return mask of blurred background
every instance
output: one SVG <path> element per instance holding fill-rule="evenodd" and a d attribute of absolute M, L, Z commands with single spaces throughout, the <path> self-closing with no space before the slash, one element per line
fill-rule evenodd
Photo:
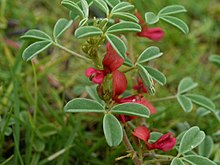
<path fill-rule="evenodd" d="M 115 158 L 126 155 L 124 145 L 114 148 L 108 147 L 102 132 L 102 119 L 100 115 L 94 114 L 65 114 L 62 109 L 66 102 L 72 98 L 79 97 L 88 97 L 85 87 L 91 84 L 84 75 L 85 70 L 88 65 L 84 61 L 78 60 L 59 49 L 53 48 L 42 53 L 31 62 L 24 62 L 21 57 L 23 49 L 23 43 L 20 36 L 30 29 L 36 28 L 52 34 L 52 28 L 59 18 L 68 18 L 68 10 L 61 6 L 60 0 L 0 0 L 0 133 L 0 164 L 23 164 L 27 165 L 50 164 L 98 164 L 132 164 L 129 158 L 116 162 Z M 220 111 L 220 68 L 207 60 L 211 54 L 220 54 L 220 0 L 202 0 L 198 1 L 192 0 L 130 0 L 141 12 L 152 11 L 156 13 L 162 8 L 168 5 L 179 4 L 184 5 L 188 12 L 179 16 L 189 25 L 190 31 L 186 36 L 171 26 L 161 21 L 154 26 L 161 27 L 165 32 L 165 38 L 159 42 L 154 43 L 145 38 L 139 38 L 134 47 L 139 54 L 146 46 L 157 45 L 165 55 L 158 60 L 155 60 L 152 65 L 164 73 L 167 78 L 167 83 L 164 87 L 156 86 L 158 92 L 154 97 L 148 96 L 148 100 L 175 95 L 179 81 L 185 77 L 192 77 L 199 85 L 192 93 L 201 94 L 213 100 Z M 214 139 L 215 144 L 211 159 L 220 161 L 220 125 L 218 119 L 212 114 L 198 112 L 196 105 L 191 113 L 184 113 L 175 99 L 170 101 L 157 102 L 153 103 L 159 112 L 147 120 L 151 129 L 159 130 L 163 132 L 172 131 L 177 135 L 191 126 L 197 125 Z M 77 25 L 76 22 L 63 36 L 61 40 L 63 45 L 77 52 L 81 52 L 81 43 L 73 37 L 73 33 Z"/>

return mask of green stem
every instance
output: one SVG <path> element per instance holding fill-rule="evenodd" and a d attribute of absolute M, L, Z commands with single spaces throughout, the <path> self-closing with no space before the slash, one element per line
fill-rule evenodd
<path fill-rule="evenodd" d="M 150 157 L 160 158 L 167 159 L 172 159 L 175 157 L 171 155 L 163 155 L 152 153 L 143 153 L 144 158 L 145 157 L 149 156 Z"/>
<path fill-rule="evenodd" d="M 167 100 L 176 99 L 177 96 L 175 94 L 174 96 L 170 96 L 156 99 L 150 100 L 150 102 L 154 102 L 163 101 Z"/>
<path fill-rule="evenodd" d="M 124 73 L 126 73 L 135 69 L 137 68 L 134 66 L 132 67 L 131 67 L 122 71 Z"/>
<path fill-rule="evenodd" d="M 70 54 L 80 58 L 87 61 L 92 61 L 90 59 L 86 57 L 71 50 L 59 44 L 54 42 L 54 45 L 67 52 L 67 53 L 71 53 Z"/>
<path fill-rule="evenodd" d="M 145 165 L 148 165 L 152 163 L 157 164 L 155 163 L 166 162 L 170 162 L 172 160 L 166 159 L 157 159 L 153 160 L 149 160 L 144 162 Z"/>

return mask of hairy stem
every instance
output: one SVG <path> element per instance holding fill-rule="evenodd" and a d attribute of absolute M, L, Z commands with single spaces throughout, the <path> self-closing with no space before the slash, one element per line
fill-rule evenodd
<path fill-rule="evenodd" d="M 175 94 L 174 96 L 170 96 L 156 99 L 150 100 L 150 102 L 154 102 L 163 101 L 167 100 L 176 99 L 177 96 Z"/>

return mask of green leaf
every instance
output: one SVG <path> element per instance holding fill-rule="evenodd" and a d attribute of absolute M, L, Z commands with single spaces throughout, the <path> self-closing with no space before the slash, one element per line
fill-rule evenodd
<path fill-rule="evenodd" d="M 104 116 L 103 123 L 103 128 L 105 137 L 108 144 L 108 145 L 112 147 L 113 146 L 118 146 L 121 142 L 122 141 L 123 133 L 122 128 L 120 123 L 117 119 L 116 117 L 111 114 L 107 114 Z"/>
<path fill-rule="evenodd" d="M 42 152 L 45 148 L 45 143 L 40 139 L 36 137 L 35 137 L 32 144 L 35 151 L 40 152 Z"/>
<path fill-rule="evenodd" d="M 75 35 L 77 38 L 92 37 L 90 36 L 102 35 L 102 31 L 98 28 L 93 26 L 82 26 L 84 27 L 80 27 L 75 31 Z"/>
<path fill-rule="evenodd" d="M 34 29 L 28 31 L 22 36 L 20 37 L 23 39 L 31 39 L 46 40 L 52 40 L 50 36 L 44 32 L 40 30 Z"/>
<path fill-rule="evenodd" d="M 185 12 L 187 12 L 187 10 L 183 7 L 185 6 L 179 5 L 169 5 L 171 6 L 167 6 L 160 10 L 158 14 L 160 16 L 162 16 L 174 14 Z"/>
<path fill-rule="evenodd" d="M 216 64 L 216 67 L 217 65 L 220 69 L 220 55 L 212 55 L 210 56 L 209 57 L 209 61 L 215 64 Z"/>
<path fill-rule="evenodd" d="M 112 113 L 119 114 L 124 114 L 133 116 L 137 116 L 144 117 L 148 118 L 150 114 L 150 111 L 144 106 L 140 104 L 134 103 L 126 103 L 122 104 L 119 104 L 115 106 L 111 109 Z"/>
<path fill-rule="evenodd" d="M 139 22 L 138 18 L 134 15 L 130 13 L 122 12 L 116 12 L 112 14 L 112 18 L 117 18 L 121 19 L 125 21 L 131 21 L 139 23 L 137 22 Z"/>
<path fill-rule="evenodd" d="M 111 45 L 118 54 L 118 55 L 124 59 L 126 56 L 126 50 L 127 50 L 126 46 L 122 40 L 118 37 L 112 34 L 107 34 L 106 36 L 108 41 L 109 41 Z"/>
<path fill-rule="evenodd" d="M 177 98 L 178 101 L 181 106 L 185 112 L 189 112 L 192 111 L 193 106 L 192 101 L 185 96 L 181 95 L 178 95 Z"/>
<path fill-rule="evenodd" d="M 72 11 L 70 11 L 69 14 L 70 19 L 74 21 L 78 19 L 79 17 L 80 16 Z"/>
<path fill-rule="evenodd" d="M 183 154 L 187 152 L 192 150 L 194 148 L 198 146 L 203 141 L 205 137 L 205 133 L 202 131 L 200 131 L 199 127 L 195 126 L 191 128 L 187 131 L 186 131 L 181 140 L 179 150 L 180 153 Z"/>
<path fill-rule="evenodd" d="M 141 30 L 141 26 L 139 24 L 132 22 L 128 21 L 125 21 L 118 23 L 111 26 L 107 29 L 107 32 L 110 33 L 117 33 L 132 32 L 140 32 Z"/>
<path fill-rule="evenodd" d="M 151 131 L 150 136 L 149 142 L 152 143 L 156 142 L 163 134 L 159 132 L 152 132 Z"/>
<path fill-rule="evenodd" d="M 119 3 L 120 3 L 120 0 L 105 0 L 108 5 L 113 8 L 113 7 Z"/>
<path fill-rule="evenodd" d="M 97 85 L 93 85 L 91 86 L 86 86 L 86 91 L 92 99 L 93 99 L 97 101 L 101 104 L 104 105 L 104 101 L 101 100 L 98 95 L 97 90 Z"/>
<path fill-rule="evenodd" d="M 130 67 L 133 67 L 134 65 L 130 59 L 126 56 L 124 60 L 124 63 L 123 64 Z"/>
<path fill-rule="evenodd" d="M 204 140 L 198 147 L 198 151 L 199 155 L 206 157 L 210 157 L 211 154 L 213 149 L 214 144 L 212 138 L 210 136 L 206 136 Z"/>
<path fill-rule="evenodd" d="M 154 95 L 155 93 L 155 89 L 152 77 L 150 75 L 148 72 L 142 65 L 138 64 L 137 65 L 138 72 L 143 81 L 144 84 L 148 91 L 150 95 Z"/>
<path fill-rule="evenodd" d="M 212 111 L 216 109 L 215 105 L 211 100 L 204 96 L 195 94 L 186 94 L 185 96 L 189 98 L 189 100 L 190 98 L 193 103 L 194 101 L 194 103 L 206 108 Z"/>
<path fill-rule="evenodd" d="M 163 55 L 163 53 L 161 53 L 159 48 L 155 46 L 152 46 L 148 48 L 143 51 L 139 57 L 137 61 L 139 63 L 143 63 L 154 59 L 159 57 Z"/>
<path fill-rule="evenodd" d="M 74 2 L 73 2 L 69 0 L 63 0 L 61 3 L 61 4 L 70 10 L 74 13 L 78 15 L 82 18 L 84 18 L 84 14 L 80 7 Z"/>
<path fill-rule="evenodd" d="M 145 14 L 145 19 L 146 23 L 150 25 L 153 24 L 157 23 L 159 20 L 159 16 L 155 15 L 153 12 L 148 12 L 146 13 Z"/>
<path fill-rule="evenodd" d="M 212 161 L 207 158 L 197 155 L 190 155 L 186 156 L 183 158 L 184 160 L 192 165 L 218 165 L 216 163 Z"/>
<path fill-rule="evenodd" d="M 172 16 L 161 16 L 160 18 L 164 21 L 174 26 L 180 30 L 184 33 L 185 33 L 185 34 L 189 32 L 189 29 L 186 23 L 180 19 Z"/>
<path fill-rule="evenodd" d="M 188 77 L 184 78 L 180 81 L 180 82 L 178 86 L 178 94 L 181 94 L 189 91 L 190 90 L 191 90 L 197 87 L 199 85 L 197 83 L 193 82 L 192 78 Z"/>
<path fill-rule="evenodd" d="M 111 12 L 111 13 L 120 12 L 124 12 L 132 10 L 134 7 L 134 6 L 127 2 L 121 2 L 119 3 L 113 7 L 113 8 Z"/>
<path fill-rule="evenodd" d="M 183 161 L 179 158 L 174 158 L 171 163 L 170 165 L 185 165 Z"/>
<path fill-rule="evenodd" d="M 47 41 L 39 41 L 32 44 L 25 49 L 22 55 L 22 57 L 25 61 L 29 61 L 31 59 L 35 56 L 37 55 L 46 49 L 50 46 L 51 46 L 52 42 L 53 41 L 49 41 L 49 40 Z"/>
<path fill-rule="evenodd" d="M 94 0 L 93 4 L 98 8 L 105 13 L 107 14 L 105 15 L 109 15 L 109 9 L 105 1 L 103 0 Z"/>
<path fill-rule="evenodd" d="M 85 25 L 87 23 L 88 19 L 89 18 L 86 18 L 82 19 L 79 23 L 79 27 L 81 27 Z"/>
<path fill-rule="evenodd" d="M 73 21 L 69 21 L 66 19 L 63 18 L 59 19 L 56 23 L 54 27 L 53 34 L 53 35 L 55 39 L 62 35 L 62 33 L 70 27 Z"/>
<path fill-rule="evenodd" d="M 151 67 L 149 67 L 145 66 L 145 68 L 154 80 L 159 83 L 159 84 L 163 86 L 164 85 L 166 84 L 166 78 L 162 72 L 158 71 L 158 70 Z"/>
<path fill-rule="evenodd" d="M 89 14 L 89 6 L 86 0 L 80 0 L 81 2 L 82 7 L 83 11 L 85 17 L 88 18 Z"/>
<path fill-rule="evenodd" d="M 77 98 L 75 99 L 74 99 L 70 101 L 65 105 L 64 110 L 66 112 L 74 112 L 72 113 L 79 112 L 95 112 L 104 113 L 104 107 L 99 103 L 93 100 L 82 98 Z"/>
<path fill-rule="evenodd" d="M 53 124 L 48 123 L 50 124 L 45 124 L 38 127 L 38 130 L 41 136 L 46 137 L 48 137 L 57 133 L 58 133 L 59 129 L 60 128 L 55 127 L 57 126 Z"/>

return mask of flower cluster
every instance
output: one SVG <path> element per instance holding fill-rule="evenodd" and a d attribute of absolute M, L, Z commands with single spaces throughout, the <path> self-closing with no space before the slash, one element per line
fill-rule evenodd
<path fill-rule="evenodd" d="M 150 131 L 144 126 L 140 126 L 136 128 L 135 128 L 134 132 L 132 132 L 133 135 L 139 139 L 145 142 L 146 146 L 147 149 L 149 150 L 158 149 L 164 151 L 168 151 L 172 149 L 175 145 L 176 143 L 176 139 L 171 132 L 165 134 L 160 137 L 156 142 L 152 143 L 148 142 L 150 137 Z"/>

